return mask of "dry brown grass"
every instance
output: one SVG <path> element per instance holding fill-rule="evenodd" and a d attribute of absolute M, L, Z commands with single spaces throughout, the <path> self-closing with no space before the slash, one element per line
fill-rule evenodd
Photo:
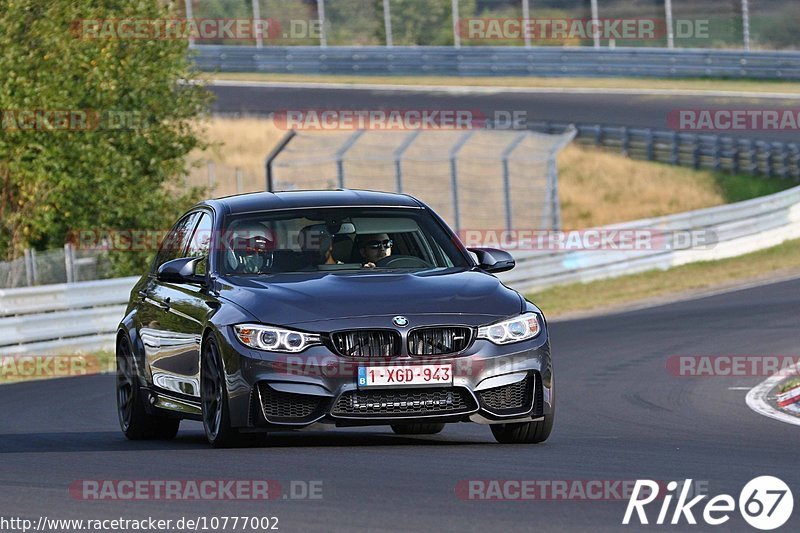
<path fill-rule="evenodd" d="M 559 157 L 559 184 L 562 209 L 562 223 L 565 228 L 580 228 L 679 212 L 725 203 L 725 197 L 716 184 L 712 173 L 628 159 L 620 155 L 572 144 Z M 202 164 L 190 174 L 190 184 L 204 186 L 208 185 L 208 169 L 205 161 L 214 161 L 216 178 L 212 196 L 222 196 L 237 193 L 236 168 L 241 168 L 242 184 L 240 192 L 264 191 L 264 157 L 286 133 L 274 125 L 270 119 L 246 118 L 236 119 L 215 117 L 207 123 L 207 138 L 214 146 L 204 151 L 193 154 L 193 159 Z"/>
<path fill-rule="evenodd" d="M 562 209 L 563 227 L 571 229 L 595 226 L 680 212 L 726 203 L 725 197 L 716 184 L 713 173 L 666 165 L 632 160 L 620 155 L 577 145 L 570 145 L 559 156 L 559 190 Z"/>

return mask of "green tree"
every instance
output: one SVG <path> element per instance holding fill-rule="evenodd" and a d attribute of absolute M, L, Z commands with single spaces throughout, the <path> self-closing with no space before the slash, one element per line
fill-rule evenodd
<path fill-rule="evenodd" d="M 162 229 L 197 198 L 202 191 L 188 188 L 180 179 L 187 170 L 187 154 L 203 144 L 195 125 L 209 104 L 208 92 L 202 87 L 179 83 L 194 76 L 185 40 L 129 39 L 112 38 L 87 39 L 82 31 L 92 21 L 107 19 L 175 19 L 178 15 L 160 0 L 103 0 L 68 2 L 41 0 L 0 0 L 0 178 L 0 257 L 18 257 L 27 246 L 43 249 L 63 246 L 71 231 L 91 229 Z M 145 265 L 152 253 L 116 253 L 113 258 L 118 274 L 133 272 Z M 85 112 L 88 118 L 102 117 L 99 126 L 83 128 L 78 121 L 65 129 L 55 111 Z M 30 110 L 39 110 L 39 124 L 21 119 Z"/>
<path fill-rule="evenodd" d="M 453 44 L 452 0 L 391 0 L 390 7 L 394 45 L 415 45 L 448 46 Z M 475 12 L 475 0 L 459 0 L 459 18 L 474 16 Z M 385 43 L 385 30 L 382 23 L 376 31 L 380 42 Z M 378 14 L 379 20 L 383 21 L 383 5 L 381 1 L 376 10 Z"/>

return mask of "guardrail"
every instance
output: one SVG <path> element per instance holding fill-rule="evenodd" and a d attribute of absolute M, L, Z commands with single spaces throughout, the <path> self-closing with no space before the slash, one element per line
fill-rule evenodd
<path fill-rule="evenodd" d="M 555 252 L 527 251 L 512 252 L 517 260 L 516 268 L 499 276 L 502 281 L 521 291 L 530 292 L 560 284 L 590 281 L 657 269 L 666 269 L 687 263 L 733 257 L 773 246 L 790 239 L 800 238 L 800 186 L 775 194 L 742 202 L 672 215 L 605 226 L 601 230 L 653 230 L 665 239 L 660 246 L 643 250 L 579 250 Z M 113 347 L 114 331 L 123 314 L 132 287 L 138 278 L 118 279 L 17 289 L 0 290 L 0 355 L 23 353 L 43 354 L 77 350 L 93 350 Z M 688 231 L 703 232 L 714 237 L 713 245 L 685 247 L 675 241 L 676 236 Z"/>
<path fill-rule="evenodd" d="M 113 348 L 116 327 L 123 316 L 130 292 L 138 277 L 127 277 L 108 280 L 48 285 L 27 288 L 9 289 L 0 289 L 0 355 L 28 353 L 37 355 L 68 351 L 86 351 Z"/>
<path fill-rule="evenodd" d="M 696 168 L 708 168 L 721 171 L 740 172 L 800 180 L 800 145 L 793 143 L 773 142 L 736 138 L 714 134 L 696 134 L 647 128 L 590 124 L 574 124 L 543 122 L 534 122 L 527 125 L 529 129 L 546 133 L 561 133 L 573 127 L 577 130 L 577 141 L 615 149 L 632 158 L 654 161 Z"/>
<path fill-rule="evenodd" d="M 535 291 L 559 284 L 586 282 L 657 269 L 665 270 L 675 266 L 701 261 L 715 260 L 738 256 L 777 245 L 787 240 L 800 238 L 800 186 L 771 195 L 736 203 L 677 214 L 605 226 L 599 229 L 609 232 L 615 230 L 652 230 L 665 239 L 662 244 L 646 250 L 568 250 L 551 253 L 539 251 L 512 252 L 517 262 L 516 269 L 498 276 L 506 283 L 521 291 Z M 673 240 L 684 232 L 702 232 L 713 237 L 715 242 L 706 245 L 686 248 Z"/>
<path fill-rule="evenodd" d="M 651 48 L 622 48 L 608 49 L 549 47 L 522 48 L 518 47 L 326 47 L 309 46 L 267 47 L 201 45 L 194 48 L 197 67 L 205 71 L 320 74 L 491 76 L 653 77 L 664 78 L 740 78 L 800 80 L 800 53 L 785 51 L 751 51 Z"/>

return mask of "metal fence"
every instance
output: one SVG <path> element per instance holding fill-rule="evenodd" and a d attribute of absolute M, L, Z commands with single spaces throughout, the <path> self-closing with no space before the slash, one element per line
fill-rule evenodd
<path fill-rule="evenodd" d="M 527 131 L 468 130 L 464 131 L 364 131 L 310 132 L 288 133 L 283 145 L 267 158 L 268 190 L 358 188 L 408 193 L 426 202 L 455 229 L 489 229 L 521 227 L 559 228 L 560 224 L 556 158 L 559 151 L 574 138 L 575 131 L 568 129 L 555 136 Z"/>
<path fill-rule="evenodd" d="M 0 288 L 29 287 L 33 286 L 84 281 L 109 278 L 113 275 L 112 265 L 106 253 L 93 250 L 81 250 L 68 243 L 61 249 L 56 249 L 41 251 L 30 249 L 25 250 L 23 257 L 12 261 L 0 262 Z"/>
<path fill-rule="evenodd" d="M 800 181 L 800 145 L 793 143 L 773 142 L 734 138 L 712 134 L 693 134 L 643 128 L 616 126 L 539 122 L 527 124 L 530 129 L 547 133 L 559 133 L 576 128 L 577 139 L 582 142 L 615 149 L 632 158 L 692 167 L 696 169 L 705 168 L 721 171 L 739 172 L 771 177 L 790 178 Z"/>
<path fill-rule="evenodd" d="M 205 46 L 196 47 L 194 58 L 199 69 L 206 71 L 299 74 L 376 75 L 505 76 L 644 77 L 675 78 L 727 78 L 800 80 L 800 52 L 751 52 L 724 50 L 633 48 L 604 49 L 539 47 L 527 49 L 516 47 L 469 47 L 458 49 L 447 47 L 332 47 L 324 48 L 305 46 L 285 47 Z"/>
<path fill-rule="evenodd" d="M 337 46 L 446 46 L 464 48 L 497 44 L 520 47 L 539 45 L 606 47 L 620 46 L 684 48 L 797 49 L 798 43 L 796 29 L 800 21 L 800 8 L 794 0 L 664 0 L 646 1 L 614 0 L 248 0 L 220 1 L 184 0 L 185 16 L 190 19 L 251 19 L 264 21 L 260 31 L 248 32 L 248 36 L 200 36 L 191 43 L 250 45 L 261 47 L 294 45 Z M 605 21 L 652 21 L 658 30 L 653 32 L 618 32 L 608 30 Z M 546 30 L 548 23 L 562 22 L 567 31 Z"/>

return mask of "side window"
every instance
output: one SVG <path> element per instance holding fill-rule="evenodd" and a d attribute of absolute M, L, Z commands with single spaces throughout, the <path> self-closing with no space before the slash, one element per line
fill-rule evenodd
<path fill-rule="evenodd" d="M 199 213 L 191 213 L 180 220 L 166 236 L 157 254 L 154 264 L 154 270 L 156 270 L 165 262 L 181 257 L 184 250 L 189 241 L 193 229 Z"/>
<path fill-rule="evenodd" d="M 205 275 L 207 271 L 208 258 L 210 247 L 212 231 L 212 217 L 207 213 L 204 212 L 200 214 L 200 219 L 193 234 L 186 252 L 185 257 L 205 257 L 205 260 L 198 264 L 195 273 L 199 275 Z"/>

